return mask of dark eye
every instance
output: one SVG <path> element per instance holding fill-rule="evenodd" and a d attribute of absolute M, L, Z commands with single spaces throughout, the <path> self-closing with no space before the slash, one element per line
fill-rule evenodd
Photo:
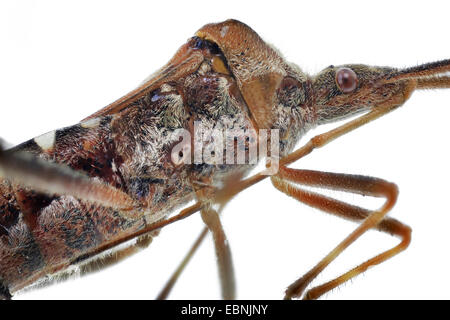
<path fill-rule="evenodd" d="M 195 36 L 196 37 L 192 37 L 191 42 L 192 40 L 192 46 L 196 49 L 201 49 L 199 50 L 206 49 L 210 52 L 209 53 L 213 55 L 221 53 L 220 52 L 220 50 L 217 44 L 207 40 L 205 40 Z"/>
<path fill-rule="evenodd" d="M 336 75 L 336 82 L 340 90 L 344 93 L 349 93 L 355 90 L 358 81 L 356 73 L 351 69 L 349 68 L 345 68 L 345 67 L 337 70 Z"/>

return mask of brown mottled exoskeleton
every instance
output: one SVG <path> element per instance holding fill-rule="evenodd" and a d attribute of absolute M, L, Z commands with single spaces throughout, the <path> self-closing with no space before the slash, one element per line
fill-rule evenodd
<path fill-rule="evenodd" d="M 234 275 L 230 250 L 218 214 L 234 195 L 267 177 L 278 190 L 308 205 L 338 216 L 360 222 L 357 228 L 311 270 L 288 287 L 285 298 L 317 298 L 374 265 L 382 262 L 404 250 L 410 242 L 410 227 L 385 215 L 396 203 L 398 190 L 395 184 L 373 177 L 294 169 L 287 166 L 333 140 L 401 106 L 415 89 L 450 88 L 450 59 L 405 69 L 359 65 L 330 66 L 315 76 L 308 76 L 265 43 L 251 28 L 234 19 L 220 23 L 206 25 L 181 47 L 169 63 L 133 91 L 74 126 L 53 131 L 0 153 L 0 298 L 8 299 L 17 291 L 76 269 L 83 273 L 91 270 L 98 259 L 103 259 L 103 265 L 122 259 L 147 246 L 161 227 L 200 211 L 206 227 L 159 297 L 164 299 L 209 229 L 212 233 L 217 254 L 223 297 L 230 300 L 235 297 Z M 278 155 L 268 154 L 268 167 L 278 162 L 278 170 L 269 175 L 264 171 L 245 179 L 256 163 L 192 162 L 193 140 L 181 142 L 175 131 L 182 129 L 195 136 L 196 123 L 210 130 L 239 130 L 244 133 L 270 130 L 279 132 L 279 140 L 270 135 L 271 143 L 277 143 Z M 315 277 L 348 246 L 371 228 L 400 237 L 399 245 L 363 263 L 332 281 L 305 291 Z M 300 186 L 324 188 L 383 198 L 387 201 L 379 210 L 372 211 L 306 190 Z M 329 132 L 316 136 L 297 151 L 292 150 L 304 133 L 318 125 L 357 115 L 361 115 Z M 237 135 L 244 142 L 232 144 L 248 155 L 255 143 L 261 150 L 261 141 Z M 216 147 L 217 140 L 210 136 L 204 142 L 203 148 Z M 193 204 L 170 218 L 170 213 L 193 200 Z"/>

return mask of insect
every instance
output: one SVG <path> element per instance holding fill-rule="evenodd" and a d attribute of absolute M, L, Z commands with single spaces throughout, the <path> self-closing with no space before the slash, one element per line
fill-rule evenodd
<path fill-rule="evenodd" d="M 199 211 L 206 226 L 184 263 L 188 261 L 208 231 L 213 235 L 224 299 L 235 298 L 234 272 L 231 253 L 219 215 L 230 199 L 243 190 L 267 178 L 280 191 L 312 207 L 359 223 L 357 228 L 313 268 L 288 287 L 285 298 L 317 298 L 374 265 L 382 262 L 404 250 L 410 242 L 410 227 L 386 215 L 395 204 L 398 192 L 396 185 L 380 178 L 288 168 L 290 164 L 339 137 L 400 107 L 416 89 L 450 88 L 450 78 L 444 74 L 450 70 L 450 59 L 404 69 L 358 65 L 330 66 L 315 76 L 308 76 L 265 43 L 251 28 L 234 19 L 220 23 L 206 25 L 182 46 L 168 64 L 130 93 L 72 127 L 55 130 L 0 153 L 0 261 L 0 296 L 8 300 L 14 293 L 54 276 L 77 270 L 87 272 L 96 268 L 99 258 L 105 264 L 116 262 L 146 247 L 161 228 Z M 334 280 L 308 290 L 316 276 L 353 242 L 371 228 L 400 237 L 399 245 L 365 262 Z M 380 209 L 373 211 L 312 192 L 303 187 L 315 187 L 384 198 L 386 202 Z M 302 136 L 315 126 L 355 116 L 359 116 L 328 132 L 315 137 L 298 149 L 293 149 Z M 266 158 L 267 170 L 247 177 L 256 164 L 253 151 L 257 154 L 256 160 Z M 162 291 L 159 299 L 167 296 L 183 268 L 184 262 Z M 191 201 L 195 202 L 174 215 L 169 214 Z"/>

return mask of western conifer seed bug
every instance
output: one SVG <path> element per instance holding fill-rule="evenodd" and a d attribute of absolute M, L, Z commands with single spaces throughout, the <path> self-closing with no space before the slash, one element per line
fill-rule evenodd
<path fill-rule="evenodd" d="M 288 287 L 285 298 L 317 298 L 376 264 L 380 263 L 404 250 L 410 242 L 410 227 L 386 215 L 396 203 L 398 190 L 395 184 L 378 178 L 289 168 L 288 165 L 341 136 L 400 107 L 416 89 L 450 88 L 450 59 L 403 69 L 357 65 L 330 66 L 315 76 L 307 75 L 269 46 L 249 27 L 235 20 L 229 20 L 221 23 L 206 25 L 182 46 L 169 63 L 135 90 L 72 127 L 55 130 L 0 153 L 0 258 L 0 297 L 8 299 L 16 292 L 56 275 L 72 271 L 87 272 L 96 267 L 98 258 L 105 264 L 116 262 L 147 246 L 159 228 L 199 211 L 206 226 L 198 241 L 159 296 L 165 298 L 190 257 L 209 230 L 213 236 L 218 262 L 223 298 L 235 298 L 234 273 L 230 249 L 218 215 L 233 195 L 268 177 L 276 189 L 312 207 L 359 223 L 357 228 L 313 268 Z M 370 228 L 400 237 L 400 243 L 333 280 L 308 290 L 314 278 L 344 250 Z M 309 191 L 308 186 L 384 198 L 387 202 L 378 210 L 372 211 Z M 304 133 L 318 125 L 348 118 L 359 116 L 328 132 L 315 137 L 294 152 L 294 147 Z M 265 157 L 268 169 L 246 178 L 257 161 Z M 171 216 L 171 212 L 193 200 L 194 204 Z"/>

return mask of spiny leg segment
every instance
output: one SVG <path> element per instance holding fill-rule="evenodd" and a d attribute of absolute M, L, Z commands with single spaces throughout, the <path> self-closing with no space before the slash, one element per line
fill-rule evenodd
<path fill-rule="evenodd" d="M 317 171 L 293 169 L 282 167 L 277 176 L 271 177 L 272 182 L 277 189 L 290 196 L 308 205 L 329 213 L 345 218 L 357 221 L 364 220 L 357 229 L 346 238 L 311 270 L 288 287 L 285 298 L 289 299 L 301 296 L 310 282 L 343 251 L 369 229 L 374 228 L 401 237 L 401 242 L 395 247 L 376 256 L 337 278 L 323 285 L 312 289 L 306 293 L 305 298 L 310 299 L 316 299 L 326 292 L 332 289 L 365 271 L 369 267 L 380 263 L 404 250 L 409 245 L 411 232 L 410 228 L 394 219 L 384 218 L 387 213 L 395 204 L 398 192 L 395 185 L 384 180 L 366 176 L 330 173 Z M 312 192 L 304 190 L 296 185 L 298 184 L 360 194 L 369 196 L 386 198 L 386 203 L 380 210 L 371 212 L 366 209 L 343 202 Z"/>
<path fill-rule="evenodd" d="M 202 231 L 188 252 L 167 282 L 159 294 L 156 299 L 159 300 L 163 300 L 167 299 L 167 298 L 174 286 L 180 276 L 190 260 L 191 260 L 193 256 L 205 238 L 208 233 L 208 228 L 204 227 Z"/>

